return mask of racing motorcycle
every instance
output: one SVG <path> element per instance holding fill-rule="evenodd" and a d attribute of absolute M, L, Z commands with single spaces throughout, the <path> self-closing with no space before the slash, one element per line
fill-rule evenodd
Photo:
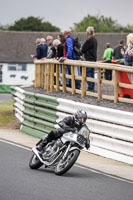
<path fill-rule="evenodd" d="M 32 150 L 33 154 L 31 158 L 29 163 L 29 167 L 32 169 L 37 169 L 41 167 L 43 164 L 45 167 L 46 168 L 50 168 L 54 169 L 55 174 L 58 175 L 62 175 L 65 173 L 73 166 L 77 159 L 79 155 L 81 150 L 84 148 L 86 143 L 89 138 L 90 132 L 87 126 L 85 124 L 80 130 L 79 132 L 75 131 L 75 132 L 70 131 L 66 133 L 60 138 L 47 144 L 43 149 L 41 153 L 38 151 L 36 147 L 33 147 Z"/>

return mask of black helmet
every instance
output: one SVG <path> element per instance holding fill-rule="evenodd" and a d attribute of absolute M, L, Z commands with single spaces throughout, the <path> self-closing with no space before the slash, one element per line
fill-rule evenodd
<path fill-rule="evenodd" d="M 76 113 L 75 114 L 75 122 L 79 125 L 80 125 L 85 123 L 87 118 L 87 114 L 86 111 L 85 111 L 81 109 L 79 111 L 78 109 Z"/>

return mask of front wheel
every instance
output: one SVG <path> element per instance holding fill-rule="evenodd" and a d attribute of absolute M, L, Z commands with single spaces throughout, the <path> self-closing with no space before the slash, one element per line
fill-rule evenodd
<path fill-rule="evenodd" d="M 40 161 L 34 153 L 31 158 L 29 163 L 29 167 L 32 169 L 37 169 L 39 168 L 44 164 L 40 162 Z"/>
<path fill-rule="evenodd" d="M 76 161 L 80 153 L 80 151 L 76 149 L 75 150 L 68 152 L 68 154 L 66 158 L 64 159 L 62 159 L 60 160 L 55 168 L 55 174 L 58 175 L 62 175 L 68 171 L 73 165 Z"/>

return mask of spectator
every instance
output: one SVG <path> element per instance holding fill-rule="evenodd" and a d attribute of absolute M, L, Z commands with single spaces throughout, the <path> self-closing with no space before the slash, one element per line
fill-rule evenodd
<path fill-rule="evenodd" d="M 66 57 L 65 43 L 65 36 L 63 34 L 59 34 L 57 38 L 61 43 L 59 46 L 58 51 L 58 57 L 60 58 L 63 57 L 61 58 Z M 59 73 L 62 73 L 62 64 L 60 64 L 59 67 Z M 61 77 L 59 78 L 60 84 L 61 86 L 62 84 L 62 78 Z"/>
<path fill-rule="evenodd" d="M 127 35 L 127 48 L 125 54 L 123 50 L 121 50 L 121 52 L 124 56 L 124 64 L 128 66 L 133 66 L 133 33 L 131 33 Z"/>
<path fill-rule="evenodd" d="M 54 52 L 53 45 L 53 37 L 52 36 L 48 36 L 47 35 L 46 40 L 48 46 L 47 55 L 48 60 L 49 59 L 54 57 L 54 53 L 53 50 Z"/>
<path fill-rule="evenodd" d="M 75 55 L 73 49 L 74 42 L 72 38 L 70 30 L 65 30 L 64 32 L 64 36 L 66 40 L 65 44 L 66 58 L 71 59 L 75 59 Z M 65 68 L 65 73 L 71 75 L 71 66 L 70 65 L 66 65 Z M 67 77 L 66 82 L 67 87 L 71 87 L 71 83 L 70 78 L 69 80 Z"/>
<path fill-rule="evenodd" d="M 63 47 L 63 56 L 66 57 L 65 44 L 65 36 L 63 34 L 59 34 L 57 38 L 61 43 Z M 60 55 L 60 57 L 61 57 L 61 56 Z"/>
<path fill-rule="evenodd" d="M 42 44 L 41 41 L 41 39 L 39 38 L 37 38 L 35 44 L 36 42 L 37 47 L 36 45 L 36 55 L 31 55 L 31 57 L 35 59 L 36 58 L 37 59 L 41 59 L 46 57 L 47 55 L 47 46 Z"/>
<path fill-rule="evenodd" d="M 113 53 L 113 49 L 110 47 L 110 43 L 106 43 L 106 49 L 104 51 L 103 60 L 105 60 L 105 63 L 111 63 Z M 112 80 L 112 70 L 110 70 L 106 69 L 105 72 L 105 79 L 108 80 Z"/>
<path fill-rule="evenodd" d="M 121 54 L 121 49 L 123 49 L 125 53 L 125 48 L 123 44 L 123 40 L 119 40 L 121 41 L 118 41 L 118 45 L 115 46 L 114 49 L 112 56 L 113 61 L 115 59 L 122 59 L 123 57 L 122 52 Z"/>
<path fill-rule="evenodd" d="M 127 43 L 126 41 L 127 45 L 127 48 L 125 52 L 124 51 L 122 48 L 121 52 L 123 54 L 124 60 L 124 64 L 127 66 L 133 66 L 133 33 L 131 33 L 127 35 Z M 127 74 L 129 79 L 132 84 L 133 84 L 133 73 L 128 72 Z"/>
<path fill-rule="evenodd" d="M 45 38 L 41 38 L 40 41 L 41 39 L 41 44 L 45 45 L 46 43 L 46 42 Z"/>
<path fill-rule="evenodd" d="M 63 57 L 63 46 L 59 40 L 57 39 L 56 38 L 53 42 L 54 50 L 54 56 L 57 60 L 61 57 Z"/>
<path fill-rule="evenodd" d="M 94 28 L 90 26 L 86 29 L 87 37 L 88 37 L 84 44 L 83 45 L 81 49 L 81 51 L 83 54 L 84 59 L 87 61 L 91 61 L 94 62 L 92 61 L 96 62 L 97 58 L 97 41 L 94 35 Z M 89 77 L 95 78 L 94 77 L 94 68 L 88 68 L 87 66 L 86 71 L 86 76 Z M 94 82 L 87 81 L 89 82 L 87 82 L 88 86 L 88 90 L 93 91 L 94 91 Z"/>
<path fill-rule="evenodd" d="M 71 34 L 70 30 L 66 30 L 65 29 L 64 34 L 66 40 L 65 45 L 66 54 L 66 58 L 74 60 L 75 58 L 76 60 L 76 56 L 74 52 L 74 41 L 71 35 Z M 72 75 L 71 74 L 71 66 L 67 65 L 65 66 L 66 74 Z M 76 89 L 80 89 L 80 81 L 78 80 L 75 81 Z M 66 85 L 69 87 L 71 87 L 71 83 L 70 79 L 66 79 Z"/>
<path fill-rule="evenodd" d="M 128 54 L 129 56 L 133 56 L 133 48 Z"/>
<path fill-rule="evenodd" d="M 70 30 L 66 30 L 65 29 L 64 34 L 66 41 L 65 45 L 66 53 L 66 57 L 69 59 L 75 59 L 76 57 L 74 53 L 73 46 L 74 46 L 74 42 L 72 38 Z"/>

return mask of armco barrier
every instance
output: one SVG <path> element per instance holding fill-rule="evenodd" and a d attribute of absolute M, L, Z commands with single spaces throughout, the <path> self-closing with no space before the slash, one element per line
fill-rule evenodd
<path fill-rule="evenodd" d="M 14 97 L 14 105 L 15 113 L 16 117 L 20 120 L 21 124 L 21 130 L 36 137 L 41 138 L 44 134 L 48 134 L 52 129 L 58 127 L 57 122 L 67 116 L 75 113 L 77 109 L 85 109 L 88 115 L 87 124 L 91 132 L 90 139 L 91 137 L 91 147 L 89 151 L 96 154 L 109 158 L 110 158 L 127 163 L 133 164 L 133 114 L 131 113 L 100 107 L 81 103 L 45 95 L 41 94 L 36 94 L 31 92 L 27 92 L 23 89 L 19 87 L 15 87 L 11 90 Z"/>

